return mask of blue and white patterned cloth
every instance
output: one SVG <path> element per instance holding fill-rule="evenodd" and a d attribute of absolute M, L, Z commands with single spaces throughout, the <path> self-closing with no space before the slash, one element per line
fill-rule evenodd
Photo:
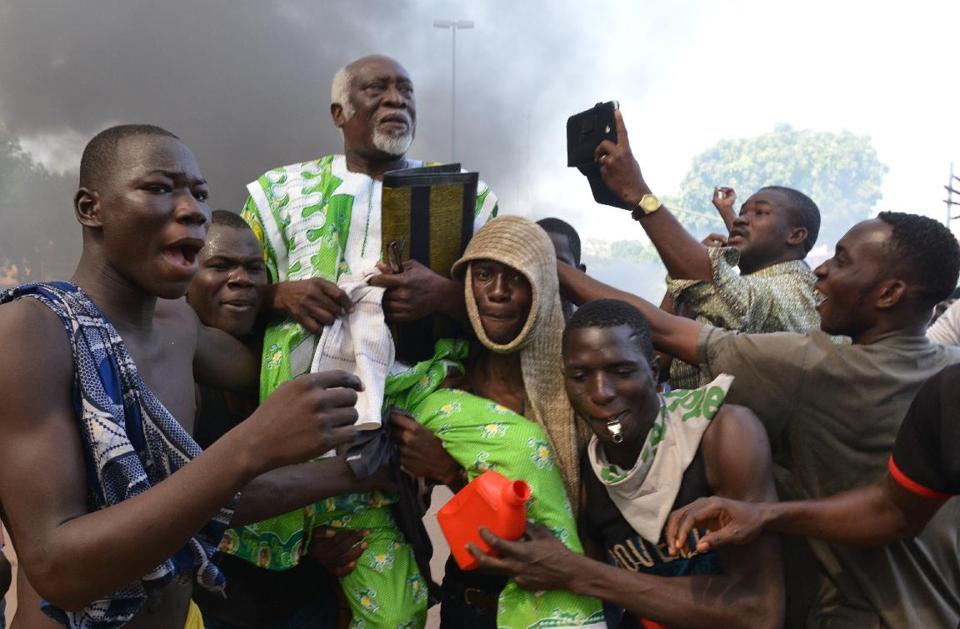
<path fill-rule="evenodd" d="M 201 453 L 201 449 L 143 382 L 119 334 L 88 296 L 80 288 L 65 282 L 24 284 L 0 293 L 0 304 L 26 297 L 37 299 L 60 317 L 72 348 L 74 367 L 73 404 L 83 444 L 90 511 L 106 508 L 138 495 L 168 477 Z M 195 577 L 198 583 L 211 590 L 222 591 L 225 585 L 224 577 L 210 559 L 231 519 L 238 494 L 230 505 L 226 506 L 176 553 L 138 581 L 127 586 L 77 612 L 68 612 L 44 602 L 44 612 L 71 629 L 111 629 L 127 623 L 143 605 L 149 592 L 177 580 L 189 582 Z"/>

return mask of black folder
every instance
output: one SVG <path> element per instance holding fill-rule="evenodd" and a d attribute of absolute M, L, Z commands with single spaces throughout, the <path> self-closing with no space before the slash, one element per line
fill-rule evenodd
<path fill-rule="evenodd" d="M 402 260 L 415 259 L 443 277 L 450 277 L 450 267 L 463 253 L 473 234 L 479 176 L 477 172 L 462 172 L 459 163 L 391 171 L 384 174 L 382 200 L 382 226 L 383 260 L 389 260 L 387 250 L 391 242 L 402 243 Z M 459 334 L 458 326 L 446 316 L 434 315 L 418 321 L 392 325 L 397 359 L 407 363 L 413 363 L 432 356 L 436 339 Z"/>

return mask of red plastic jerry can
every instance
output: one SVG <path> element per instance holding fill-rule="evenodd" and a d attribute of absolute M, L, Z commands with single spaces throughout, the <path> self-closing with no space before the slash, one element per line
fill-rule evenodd
<path fill-rule="evenodd" d="M 460 568 L 464 570 L 471 570 L 477 568 L 477 561 L 465 546 L 469 543 L 474 544 L 486 554 L 495 554 L 479 535 L 479 529 L 484 526 L 500 538 L 513 541 L 522 537 L 526 527 L 526 503 L 531 495 L 530 486 L 523 480 L 512 481 L 495 471 L 490 470 L 475 478 L 440 509 L 437 516 L 440 527 Z"/>

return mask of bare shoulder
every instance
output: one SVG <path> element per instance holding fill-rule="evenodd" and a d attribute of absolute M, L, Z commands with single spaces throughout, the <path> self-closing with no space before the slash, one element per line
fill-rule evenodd
<path fill-rule="evenodd" d="M 0 306 L 0 344 L 3 348 L 3 358 L 0 362 L 0 391 L 17 382 L 29 381 L 31 376 L 42 372 L 44 380 L 55 379 L 59 376 L 71 376 L 73 368 L 72 353 L 65 329 L 59 317 L 49 308 L 32 298 L 23 298 Z"/>
<path fill-rule="evenodd" d="M 48 331 L 53 328 L 62 328 L 59 317 L 49 308 L 33 298 L 25 297 L 0 305 L 0 330 L 6 331 L 14 328 L 29 332 L 33 330 Z"/>
<path fill-rule="evenodd" d="M 85 496 L 82 452 L 79 447 L 79 431 L 74 428 L 74 413 L 71 399 L 74 376 L 73 352 L 59 317 L 44 305 L 33 299 L 26 298 L 0 306 L 0 347 L 4 348 L 0 365 L 0 435 L 0 498 L 23 562 L 28 564 L 39 525 L 84 512 Z M 69 490 L 60 494 L 56 489 L 60 479 Z M 44 496 L 44 500 L 37 501 L 35 496 Z M 43 474 L 36 474 L 37 469 L 45 470 Z"/>
<path fill-rule="evenodd" d="M 716 447 L 725 442 L 741 439 L 752 443 L 757 440 L 768 442 L 766 431 L 756 414 L 748 407 L 735 404 L 725 403 L 720 407 L 703 436 L 703 447 Z"/>
<path fill-rule="evenodd" d="M 732 404 L 723 404 L 703 436 L 702 445 L 709 483 L 718 495 L 745 500 L 774 499 L 776 495 L 773 486 L 771 453 L 768 436 L 763 426 L 753 411 L 746 407 Z"/>

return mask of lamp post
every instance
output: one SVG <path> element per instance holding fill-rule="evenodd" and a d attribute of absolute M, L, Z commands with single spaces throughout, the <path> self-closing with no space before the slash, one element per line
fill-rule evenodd
<path fill-rule="evenodd" d="M 458 29 L 471 29 L 475 26 L 473 21 L 466 20 L 436 19 L 433 26 L 436 28 L 446 29 L 450 29 L 452 33 L 452 70 L 451 93 L 451 160 L 455 162 L 456 156 L 455 146 L 456 110 L 456 33 Z"/>

